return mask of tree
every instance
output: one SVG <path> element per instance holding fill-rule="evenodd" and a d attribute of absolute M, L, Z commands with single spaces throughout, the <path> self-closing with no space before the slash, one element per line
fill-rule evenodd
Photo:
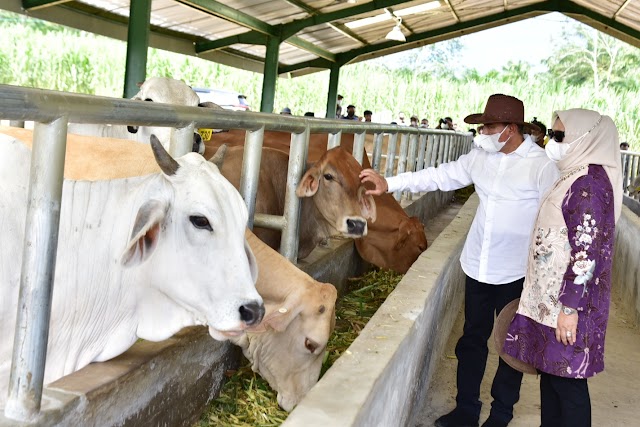
<path fill-rule="evenodd" d="M 555 43 L 556 48 L 551 56 L 545 61 L 553 78 L 563 80 L 574 86 L 580 86 L 584 84 L 592 85 L 595 96 L 599 97 L 602 92 L 612 85 L 623 88 L 637 88 L 638 84 L 633 71 L 640 65 L 640 52 L 635 48 L 621 41 L 592 28 L 582 25 L 571 25 L 562 29 L 561 40 Z"/>
<path fill-rule="evenodd" d="M 519 82 L 527 82 L 530 76 L 531 66 L 529 63 L 521 61 L 516 62 L 510 61 L 506 64 L 508 65 L 503 66 L 501 76 L 502 81 L 509 84 L 515 84 Z"/>
<path fill-rule="evenodd" d="M 463 46 L 458 38 L 449 40 L 398 53 L 380 58 L 374 61 L 374 63 L 383 65 L 388 68 L 392 68 L 387 64 L 395 64 L 394 68 L 401 68 L 410 70 L 417 73 L 423 73 L 438 77 L 452 77 L 452 70 L 456 69 L 460 69 Z"/>

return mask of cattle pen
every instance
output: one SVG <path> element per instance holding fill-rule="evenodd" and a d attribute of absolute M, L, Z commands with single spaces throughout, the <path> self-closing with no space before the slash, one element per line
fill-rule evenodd
<path fill-rule="evenodd" d="M 177 128 L 168 152 L 176 158 L 190 151 L 194 129 L 242 129 L 246 131 L 246 147 L 240 192 L 250 212 L 250 224 L 283 230 L 281 252 L 292 261 L 296 261 L 299 203 L 294 191 L 306 165 L 309 136 L 313 134 L 327 134 L 327 148 L 339 146 L 343 134 L 354 134 L 354 156 L 361 163 L 367 134 L 373 137 L 372 165 L 378 170 L 383 169 L 383 158 L 387 159 L 384 172 L 387 176 L 437 165 L 453 160 L 471 149 L 471 137 L 469 133 L 342 121 L 284 117 L 271 114 L 224 111 L 208 111 L 194 107 L 152 104 L 122 99 L 116 99 L 0 85 L 0 95 L 4 101 L 0 109 L 0 119 L 15 122 L 34 121 L 34 138 L 25 242 L 23 252 L 22 274 L 18 316 L 8 400 L 4 412 L 5 419 L 44 425 L 81 420 L 85 410 L 77 401 L 78 389 L 64 397 L 59 396 L 64 387 L 43 387 L 46 348 L 57 241 L 68 122 L 144 126 L 164 126 Z M 265 130 L 291 133 L 291 147 L 284 217 L 253 215 L 263 134 Z M 114 423 L 111 415 L 94 413 L 94 422 Z M 220 353 L 219 358 L 228 358 L 229 346 L 221 345 L 213 352 Z M 125 420 L 128 413 L 116 410 L 118 422 Z M 193 331 L 187 340 L 195 340 L 198 333 Z M 100 363 L 87 367 L 94 372 Z M 382 152 L 383 142 L 387 148 L 386 156 Z M 160 391 L 145 403 L 158 398 Z M 130 410 L 135 413 L 140 412 L 140 406 Z M 212 352 L 204 350 L 202 357 Z"/>
<path fill-rule="evenodd" d="M 36 121 L 31 195 L 45 194 L 32 207 L 31 217 L 45 225 L 30 228 L 50 231 L 52 236 L 24 249 L 25 258 L 51 260 L 55 255 L 54 229 L 57 221 L 54 196 L 60 197 L 67 121 L 122 124 L 175 126 L 181 130 L 171 152 L 175 157 L 189 150 L 192 130 L 198 128 L 245 129 L 248 148 L 256 146 L 257 153 L 247 155 L 246 168 L 250 171 L 258 167 L 262 133 L 266 130 L 286 131 L 292 135 L 292 158 L 297 155 L 289 188 L 294 188 L 304 169 L 308 136 L 313 133 L 326 133 L 329 147 L 339 145 L 342 133 L 356 134 L 356 147 L 363 147 L 365 135 L 373 135 L 372 165 L 388 175 L 447 162 L 469 150 L 471 141 L 468 134 L 390 126 L 345 123 L 340 121 L 282 117 L 269 114 L 219 111 L 213 112 L 192 107 L 140 104 L 136 102 L 6 86 L 0 86 L 0 94 L 5 101 L 0 108 L 0 120 Z M 415 419 L 418 404 L 424 397 L 461 304 L 462 272 L 456 262 L 477 203 L 473 196 L 410 271 L 350 349 L 291 414 L 284 425 L 406 425 Z M 226 368 L 237 360 L 238 354 L 231 345 L 213 342 L 203 329 L 185 331 L 162 343 L 140 342 L 113 361 L 93 364 L 44 387 L 42 381 L 18 382 L 22 390 L 14 390 L 14 412 L 6 411 L 0 425 L 15 425 L 16 418 L 33 425 L 130 425 L 166 422 L 172 425 L 188 424 L 207 401 L 217 393 Z M 625 205 L 616 247 L 614 282 L 621 285 L 619 292 L 636 322 L 640 317 L 637 234 L 640 230 L 638 201 L 625 196 Z M 25 337 L 22 352 L 30 357 L 15 356 L 21 361 L 13 369 L 17 378 L 23 374 L 35 379 L 37 370 L 44 368 L 44 357 L 35 357 L 46 343 L 38 333 L 49 327 L 45 312 L 34 308 L 46 306 L 47 298 L 21 301 L 25 316 L 40 316 L 39 325 L 30 317 L 24 318 L 30 328 L 23 328 L 22 337 L 32 336 L 30 345 Z M 41 261 L 36 265 L 26 265 L 22 274 L 34 288 L 24 294 L 45 297 L 40 289 L 51 291 L 51 265 Z M 622 153 L 626 186 L 635 181 L 640 166 L 638 153 Z M 256 191 L 256 184 L 248 178 L 241 192 L 245 199 Z M 157 406 L 182 405 L 168 414 L 152 415 Z M 317 278 L 336 273 L 326 265 L 311 273 Z M 408 209 L 415 209 L 427 196 L 416 199 Z M 289 220 L 263 218 L 264 222 L 272 221 L 287 225 Z M 339 390 L 345 391 L 338 403 L 334 397 Z M 383 164 L 384 157 L 398 161 Z M 386 157 L 382 153 L 383 141 L 387 147 Z M 447 193 L 440 198 L 447 204 Z M 208 391 L 193 394 L 195 389 Z"/>

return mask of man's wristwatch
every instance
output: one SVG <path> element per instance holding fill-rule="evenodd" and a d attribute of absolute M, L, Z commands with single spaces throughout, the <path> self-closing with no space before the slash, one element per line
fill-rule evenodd
<path fill-rule="evenodd" d="M 562 308 L 562 312 L 566 315 L 572 315 L 577 313 L 577 310 L 563 305 Z"/>

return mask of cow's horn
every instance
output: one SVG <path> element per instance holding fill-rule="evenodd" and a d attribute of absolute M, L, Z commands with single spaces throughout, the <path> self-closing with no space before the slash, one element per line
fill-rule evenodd
<path fill-rule="evenodd" d="M 209 163 L 210 162 L 214 164 L 219 168 L 217 169 L 221 169 L 223 164 L 225 155 L 228 147 L 227 144 L 222 144 L 218 149 L 214 155 L 214 156 L 209 159 Z"/>
<path fill-rule="evenodd" d="M 166 175 L 170 176 L 175 174 L 179 167 L 178 162 L 169 155 L 157 137 L 153 133 L 150 138 L 150 141 L 152 148 L 153 153 L 156 160 L 161 169 Z"/>

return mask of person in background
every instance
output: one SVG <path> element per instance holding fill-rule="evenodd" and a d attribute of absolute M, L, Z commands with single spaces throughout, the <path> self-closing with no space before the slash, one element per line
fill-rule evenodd
<path fill-rule="evenodd" d="M 399 112 L 398 117 L 397 125 L 402 126 L 407 126 L 408 124 L 405 120 L 405 116 L 404 112 Z"/>
<path fill-rule="evenodd" d="M 464 315 L 464 331 L 456 346 L 457 366 L 457 393 L 455 409 L 435 421 L 435 427 L 477 426 L 481 410 L 480 389 L 488 355 L 487 341 L 491 335 L 495 316 L 507 304 L 520 296 L 526 268 L 529 239 L 541 198 L 559 175 L 556 166 L 530 138 L 523 135 L 524 121 L 524 105 L 518 98 L 501 94 L 489 96 L 484 113 L 468 115 L 463 121 L 470 124 L 484 123 L 484 133 L 477 136 L 477 145 L 482 149 L 474 149 L 457 160 L 416 172 L 409 172 L 385 179 L 373 169 L 366 169 L 360 173 L 361 181 L 374 183 L 375 189 L 365 192 L 374 195 L 401 190 L 414 192 L 442 190 L 451 191 L 473 184 L 480 200 L 476 213 L 462 251 L 460 262 L 466 276 Z M 489 418 L 484 422 L 483 427 L 506 427 L 513 416 L 513 407 L 519 398 L 522 375 L 501 359 L 491 389 L 493 400 Z"/>
<path fill-rule="evenodd" d="M 629 150 L 629 144 L 626 142 L 621 142 L 619 146 L 621 151 L 625 151 Z"/>
<path fill-rule="evenodd" d="M 528 130 L 530 134 L 533 141 L 540 147 L 544 148 L 547 141 L 546 139 L 547 129 L 545 125 L 537 120 L 537 117 L 534 117 L 534 119 L 531 123 L 537 126 L 538 129 L 532 128 Z"/>
<path fill-rule="evenodd" d="M 357 108 L 353 105 L 348 105 L 347 108 L 347 114 L 343 116 L 342 115 L 342 119 L 351 120 L 359 120 L 358 116 L 355 115 L 355 108 Z"/>
<path fill-rule="evenodd" d="M 442 119 L 441 118 L 438 125 L 435 129 L 450 130 L 454 130 L 454 126 L 451 117 L 446 117 Z"/>
<path fill-rule="evenodd" d="M 284 107 L 280 112 L 281 115 L 292 115 L 291 109 L 288 107 Z"/>
<path fill-rule="evenodd" d="M 508 355 L 533 366 L 540 373 L 541 427 L 559 426 L 568 427 L 591 426 L 591 406 L 587 379 L 604 370 L 604 348 L 609 309 L 616 223 L 621 214 L 622 192 L 621 157 L 618 150 L 618 132 L 612 119 L 595 111 L 579 109 L 554 112 L 550 137 L 545 149 L 547 156 L 556 163 L 561 175 L 542 199 L 532 235 L 525 281 L 517 312 L 509 328 L 503 349 Z"/>
<path fill-rule="evenodd" d="M 364 118 L 364 122 L 371 122 L 372 120 L 372 111 L 368 110 L 365 110 L 363 114 Z"/>
<path fill-rule="evenodd" d="M 337 95 L 336 112 L 336 119 L 340 119 L 342 116 L 342 106 L 343 96 L 339 94 Z"/>
<path fill-rule="evenodd" d="M 429 123 L 427 119 L 425 118 L 424 117 L 421 121 L 421 123 L 420 127 L 423 128 L 429 128 Z"/>
<path fill-rule="evenodd" d="M 418 117 L 415 115 L 414 115 L 410 117 L 410 126 L 416 128 L 418 128 Z"/>

